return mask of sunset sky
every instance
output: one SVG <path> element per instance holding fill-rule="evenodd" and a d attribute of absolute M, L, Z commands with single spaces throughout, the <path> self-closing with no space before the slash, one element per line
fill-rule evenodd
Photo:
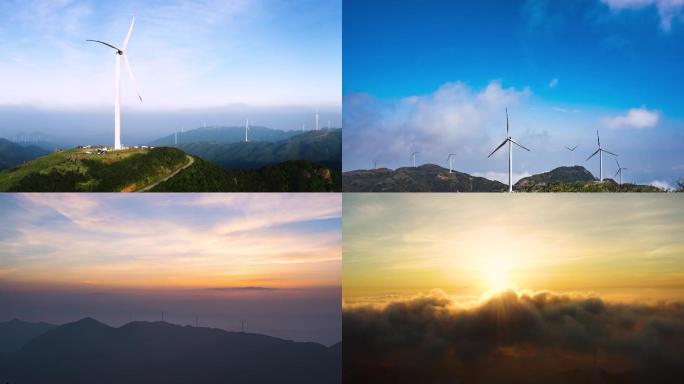
<path fill-rule="evenodd" d="M 432 289 L 441 289 L 458 301 L 476 301 L 485 293 L 506 288 L 590 293 L 618 301 L 648 301 L 684 298 L 684 241 L 680 238 L 684 230 L 684 204 L 679 196 L 665 195 L 584 196 L 566 195 L 516 195 L 503 198 L 481 195 L 431 195 L 411 194 L 391 195 L 347 194 L 344 198 L 344 218 L 343 297 L 346 304 L 383 302 L 420 294 L 429 294 Z"/>
<path fill-rule="evenodd" d="M 330 342 L 339 341 L 340 324 L 341 196 L 325 194 L 170 194 L 140 195 L 90 194 L 6 194 L 0 196 L 0 305 L 4 316 L 60 323 L 90 316 L 116 325 L 131 320 L 158 320 L 162 310 L 166 312 L 168 322 L 194 323 L 195 316 L 200 316 L 205 324 L 234 330 L 243 318 L 248 318 L 251 330 L 289 338 Z"/>

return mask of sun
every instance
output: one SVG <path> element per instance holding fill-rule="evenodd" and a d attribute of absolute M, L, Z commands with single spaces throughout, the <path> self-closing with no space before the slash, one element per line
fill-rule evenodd
<path fill-rule="evenodd" d="M 491 257 L 483 259 L 481 266 L 481 273 L 483 280 L 484 290 L 486 293 L 493 294 L 509 289 L 517 289 L 516 285 L 511 278 L 511 265 L 508 259 L 503 257 Z"/>

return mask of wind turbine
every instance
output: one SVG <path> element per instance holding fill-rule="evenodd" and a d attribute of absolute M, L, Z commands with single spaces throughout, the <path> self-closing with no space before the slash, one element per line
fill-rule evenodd
<path fill-rule="evenodd" d="M 116 58 L 115 77 L 116 96 L 115 99 L 115 138 L 114 149 L 117 150 L 122 149 L 120 137 L 120 113 L 121 91 L 121 81 L 120 77 L 121 67 L 121 57 L 123 57 L 127 70 L 132 81 L 137 95 L 142 103 L 142 98 L 137 90 L 137 85 L 126 54 L 127 46 L 131 36 L 134 25 L 135 18 L 133 17 L 129 30 L 123 43 L 122 48 L 118 48 L 110 44 L 97 40 L 85 40 L 88 41 L 99 43 L 115 49 Z"/>
<path fill-rule="evenodd" d="M 316 110 L 315 119 L 315 129 L 316 131 L 320 130 L 319 119 L 319 114 L 318 110 Z"/>
<path fill-rule="evenodd" d="M 449 173 L 453 173 L 453 157 L 457 154 L 451 153 L 448 154 L 447 162 L 449 162 Z"/>
<path fill-rule="evenodd" d="M 488 158 L 492 156 L 496 152 L 505 145 L 508 144 L 509 158 L 509 173 L 508 177 L 509 185 L 509 193 L 512 192 L 512 144 L 516 145 L 527 151 L 531 151 L 529 149 L 523 146 L 513 139 L 510 134 L 508 117 L 507 108 L 506 109 L 506 117 L 507 137 L 500 145 L 489 154 Z"/>
<path fill-rule="evenodd" d="M 249 142 L 248 136 L 248 132 L 251 130 L 249 124 L 249 118 L 246 119 L 245 128 L 245 142 Z"/>
<path fill-rule="evenodd" d="M 622 185 L 622 178 L 623 172 L 624 170 L 628 170 L 628 168 L 621 167 L 616 157 L 615 160 L 618 167 L 618 169 L 616 173 L 615 172 L 615 176 L 618 176 L 619 174 L 619 185 Z"/>
<path fill-rule="evenodd" d="M 414 168 L 416 167 L 416 155 L 420 152 L 413 151 L 410 155 L 410 159 L 412 159 L 412 163 Z"/>
<path fill-rule="evenodd" d="M 592 155 L 588 157 L 585 161 L 587 161 L 597 154 L 599 154 L 600 162 L 600 180 L 602 183 L 603 179 L 603 155 L 602 157 L 603 152 L 605 152 L 612 155 L 616 156 L 618 155 L 601 148 L 600 139 L 598 129 L 597 131 L 597 140 L 598 148 Z"/>
<path fill-rule="evenodd" d="M 565 146 L 566 149 L 570 151 L 571 151 L 572 160 L 572 164 L 573 168 L 575 165 L 574 154 L 574 150 L 579 146 L 577 145 L 576 145 L 571 148 L 567 146 Z"/>

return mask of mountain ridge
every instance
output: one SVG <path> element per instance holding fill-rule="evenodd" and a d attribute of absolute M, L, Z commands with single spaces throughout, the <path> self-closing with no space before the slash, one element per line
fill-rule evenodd
<path fill-rule="evenodd" d="M 164 322 L 131 322 L 117 328 L 90 318 L 85 318 L 78 321 L 62 325 L 35 338 L 17 352 L 6 354 L 0 362 L 0 381 L 29 383 L 48 382 L 59 383 L 86 383 L 90 382 L 109 383 L 121 382 L 136 383 L 160 382 L 171 383 L 202 382 L 207 383 L 240 382 L 265 383 L 339 383 L 341 369 L 335 349 L 311 342 L 296 342 L 254 333 L 231 332 L 215 328 L 183 326 Z"/>
<path fill-rule="evenodd" d="M 424 164 L 416 167 L 402 167 L 395 170 L 387 168 L 382 168 L 371 170 L 355 170 L 342 173 L 343 192 L 503 192 L 508 190 L 507 184 L 457 171 L 450 172 L 446 168 L 432 164 Z M 659 188 L 647 185 L 640 185 L 625 183 L 621 185 L 609 178 L 600 183 L 588 170 L 581 166 L 567 167 L 563 166 L 544 173 L 536 174 L 520 179 L 514 186 L 514 191 L 523 192 L 660 192 Z"/>

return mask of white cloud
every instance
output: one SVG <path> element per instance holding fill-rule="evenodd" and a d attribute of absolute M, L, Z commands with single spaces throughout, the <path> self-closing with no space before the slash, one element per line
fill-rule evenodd
<path fill-rule="evenodd" d="M 666 181 L 660 180 L 654 180 L 649 183 L 649 185 L 668 191 L 673 189 L 675 188 Z"/>
<path fill-rule="evenodd" d="M 552 78 L 554 79 L 550 80 L 549 85 L 548 83 L 549 88 L 555 88 L 558 84 L 559 81 L 558 78 Z"/>
<path fill-rule="evenodd" d="M 603 119 L 605 125 L 610 128 L 651 128 L 656 126 L 660 119 L 661 115 L 659 111 L 649 110 L 642 106 L 639 108 L 633 108 L 627 111 L 625 115 L 607 117 Z"/>
<path fill-rule="evenodd" d="M 662 28 L 668 32 L 671 28 L 672 20 L 675 19 L 684 20 L 684 16 L 682 12 L 684 8 L 684 0 L 600 0 L 609 6 L 612 10 L 641 9 L 646 7 L 655 6 L 660 17 Z"/>
<path fill-rule="evenodd" d="M 352 169 L 372 166 L 372 164 L 353 164 L 354 159 L 368 158 L 369 153 L 374 154 L 380 165 L 390 164 L 395 166 L 408 165 L 410 150 L 421 152 L 419 162 L 443 163 L 442 154 L 458 151 L 457 160 L 475 156 L 481 156 L 498 144 L 497 140 L 505 136 L 505 119 L 504 108 L 508 107 L 511 116 L 516 116 L 515 108 L 532 94 L 529 88 L 517 89 L 513 87 L 504 88 L 499 81 L 491 81 L 485 88 L 478 91 L 460 82 L 446 83 L 431 94 L 407 97 L 396 102 L 382 102 L 364 94 L 352 94 L 345 97 L 345 125 L 343 145 L 345 161 Z M 488 127 L 501 133 L 495 139 L 489 137 Z M 512 122 L 513 127 L 520 133 L 522 128 Z M 378 149 L 378 143 L 384 143 Z"/>

